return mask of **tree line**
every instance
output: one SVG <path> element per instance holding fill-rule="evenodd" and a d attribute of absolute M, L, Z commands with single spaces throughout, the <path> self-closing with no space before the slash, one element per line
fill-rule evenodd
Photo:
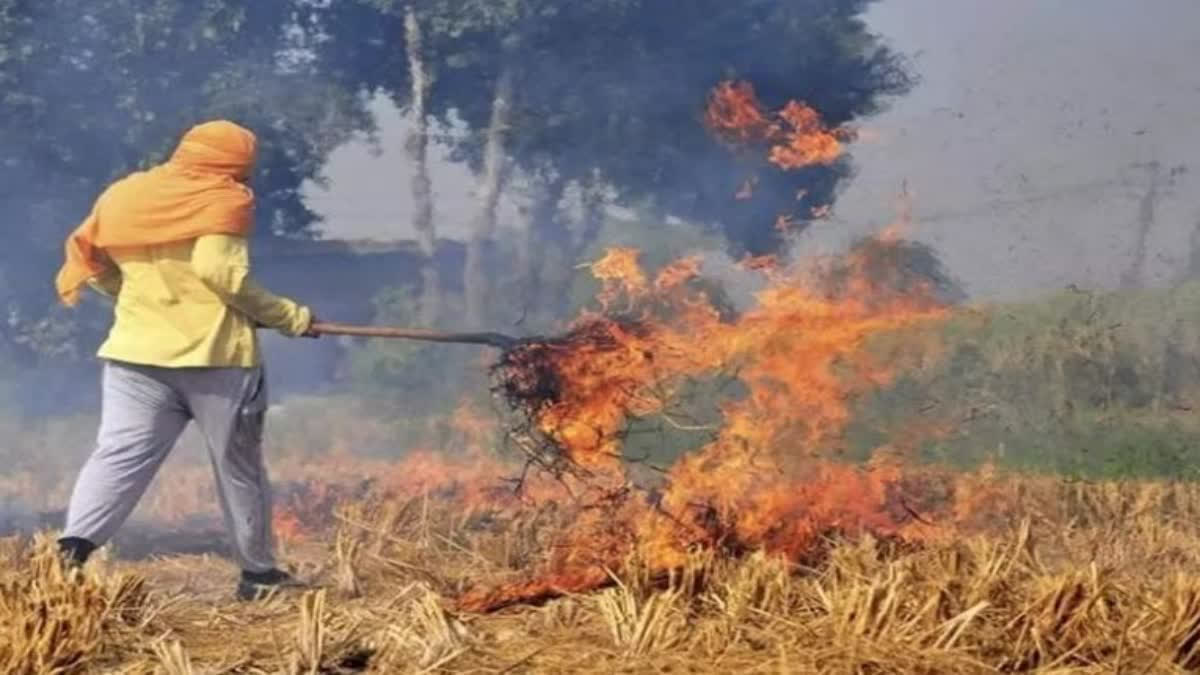
<path fill-rule="evenodd" d="M 98 313 L 64 313 L 55 307 L 51 285 L 63 239 L 106 183 L 164 158 L 187 125 L 217 116 L 252 127 L 261 140 L 256 237 L 316 237 L 322 221 L 303 201 L 300 188 L 309 181 L 321 182 L 328 153 L 353 138 L 377 129 L 368 101 L 383 95 L 414 121 L 404 149 L 414 169 L 411 184 L 397 186 L 397 199 L 412 200 L 412 222 L 395 225 L 416 234 L 426 261 L 418 306 L 422 323 L 485 325 L 500 296 L 519 297 L 544 320 L 560 316 L 574 264 L 599 235 L 608 203 L 635 209 L 649 222 L 675 217 L 721 237 L 736 255 L 776 252 L 785 236 L 776 226 L 780 214 L 795 214 L 799 229 L 814 209 L 830 204 L 853 166 L 846 160 L 788 171 L 772 166 L 763 152 L 739 152 L 716 142 L 703 123 L 704 103 L 718 82 L 749 81 L 765 107 L 802 99 L 834 127 L 874 112 L 913 85 L 912 74 L 861 18 L 872 0 L 697 0 L 685 4 L 633 0 L 267 0 L 250 4 L 216 0 L 0 0 L 0 224 L 7 240 L 0 248 L 0 350 L 29 356 L 62 355 L 104 322 Z M 431 264 L 440 233 L 427 164 L 432 142 L 450 143 L 453 159 L 471 167 L 478 182 L 468 238 L 461 311 L 450 311 Z M 497 204 L 502 194 L 519 189 L 527 204 L 512 240 L 498 241 Z M 510 252 L 516 269 L 499 271 L 492 262 L 497 246 Z M 753 182 L 753 194 L 738 199 L 739 188 Z"/>

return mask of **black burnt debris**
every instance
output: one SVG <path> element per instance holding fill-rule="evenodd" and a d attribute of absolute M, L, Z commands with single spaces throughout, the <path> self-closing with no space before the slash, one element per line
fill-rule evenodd
<path fill-rule="evenodd" d="M 633 320 L 598 316 L 579 323 L 564 335 L 544 338 L 528 338 L 503 351 L 489 371 L 493 381 L 492 393 L 510 413 L 507 436 L 529 459 L 532 464 L 561 476 L 565 472 L 579 474 L 579 467 L 575 466 L 562 443 L 542 422 L 551 409 L 572 399 L 571 386 L 586 386 L 586 382 L 571 382 L 564 371 L 568 361 L 595 356 L 599 361 L 605 355 L 626 349 L 620 335 L 638 335 L 647 331 L 644 326 Z M 644 357 L 651 361 L 652 355 L 645 352 Z"/>

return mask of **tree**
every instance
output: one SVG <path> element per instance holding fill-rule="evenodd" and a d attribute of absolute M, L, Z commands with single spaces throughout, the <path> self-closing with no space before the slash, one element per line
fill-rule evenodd
<path fill-rule="evenodd" d="M 438 324 L 442 302 L 439 276 L 435 261 L 437 239 L 432 188 L 429 172 L 428 153 L 430 141 L 430 92 L 437 70 L 435 17 L 431 10 L 438 3 L 386 0 L 360 0 L 356 2 L 330 2 L 313 5 L 311 14 L 316 37 L 311 47 L 318 70 L 348 90 L 360 92 L 368 97 L 383 93 L 399 108 L 410 113 L 413 126 L 406 140 L 406 152 L 413 165 L 413 177 L 409 189 L 413 205 L 412 226 L 423 254 L 422 287 L 416 320 L 425 326 Z"/>
<path fill-rule="evenodd" d="M 438 271 L 435 265 L 436 231 L 433 216 L 433 197 L 428 165 L 429 128 L 427 111 L 430 82 L 432 74 L 424 50 L 424 30 L 413 5 L 405 7 L 405 27 L 406 49 L 411 86 L 410 103 L 414 126 L 407 143 L 408 151 L 414 164 L 414 174 L 411 187 L 414 204 L 413 228 L 417 233 L 422 252 L 425 257 L 422 273 L 422 293 L 419 316 L 420 323 L 427 326 L 437 325 L 439 315 L 440 296 Z"/>
<path fill-rule="evenodd" d="M 573 264 L 599 233 L 604 204 L 612 202 L 642 210 L 658 221 L 673 215 L 723 233 L 734 253 L 774 252 L 786 236 L 774 227 L 780 214 L 791 215 L 797 229 L 803 228 L 811 212 L 831 204 L 839 181 L 851 171 L 849 161 L 791 171 L 777 170 L 762 156 L 733 153 L 715 141 L 701 121 L 705 103 L 715 84 L 736 77 L 752 83 L 766 106 L 777 109 L 793 98 L 805 101 L 833 128 L 875 111 L 892 95 L 903 93 L 912 82 L 897 56 L 872 35 L 860 17 L 871 0 L 751 0 L 739 3 L 699 0 L 686 8 L 643 0 L 583 0 L 567 3 L 544 0 L 364 0 L 324 3 L 316 13 L 326 39 L 318 50 L 321 67 L 349 88 L 386 92 L 402 107 L 423 107 L 447 127 L 467 130 L 450 137 L 456 159 L 468 163 L 480 178 L 464 276 L 471 323 L 486 322 L 501 271 L 489 268 L 499 231 L 520 231 L 520 284 L 552 318 L 565 308 L 562 290 L 571 281 Z M 414 103 L 412 68 L 403 66 L 404 16 L 415 15 L 421 29 L 423 65 L 438 73 L 425 101 Z M 527 224 L 498 230 L 494 208 L 500 193 L 519 189 L 528 199 Z M 756 186 L 751 199 L 734 198 L 747 181 Z"/>
<path fill-rule="evenodd" d="M 831 127 L 878 110 L 887 96 L 904 92 L 912 82 L 896 55 L 878 42 L 859 17 L 870 0 L 809 0 L 787 3 L 765 0 L 734 3 L 703 0 L 686 8 L 635 0 L 602 0 L 566 4 L 529 1 L 504 4 L 515 9 L 506 19 L 478 25 L 447 46 L 452 53 L 434 98 L 434 108 L 463 119 L 470 130 L 488 129 L 459 139 L 457 155 L 488 176 L 488 157 L 495 157 L 496 100 L 511 76 L 516 83 L 503 147 L 533 195 L 528 238 L 536 251 L 526 257 L 538 268 L 528 273 L 542 293 L 537 304 L 555 306 L 556 285 L 570 280 L 570 268 L 598 231 L 598 202 L 608 189 L 617 203 L 642 209 L 661 220 L 674 216 L 723 232 L 733 252 L 759 254 L 776 251 L 785 236 L 775 227 L 779 215 L 788 214 L 802 230 L 811 212 L 833 202 L 838 182 L 850 173 L 848 161 L 784 172 L 769 164 L 766 156 L 735 155 L 716 142 L 700 120 L 712 87 L 728 77 L 752 82 L 764 103 L 775 109 L 796 98 L 816 109 Z M 587 217 L 567 221 L 558 206 L 570 186 L 583 195 Z M 752 180 L 756 184 L 751 199 L 735 199 L 739 187 Z M 478 249 L 493 234 L 491 226 L 480 226 Z M 477 275 L 467 276 L 467 285 L 484 283 Z"/>

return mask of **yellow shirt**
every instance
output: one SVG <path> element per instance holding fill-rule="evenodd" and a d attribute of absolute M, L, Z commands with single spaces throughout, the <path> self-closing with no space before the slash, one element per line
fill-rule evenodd
<path fill-rule="evenodd" d="M 278 330 L 294 338 L 307 330 L 312 319 L 310 309 L 266 291 L 250 277 L 248 244 L 244 237 L 233 235 L 206 235 L 190 241 L 146 247 L 106 250 L 115 268 L 90 282 L 93 289 L 115 298 L 114 323 L 108 337 L 98 351 L 101 358 L 143 365 L 167 367 L 252 367 L 260 364 L 261 356 L 255 325 Z"/>

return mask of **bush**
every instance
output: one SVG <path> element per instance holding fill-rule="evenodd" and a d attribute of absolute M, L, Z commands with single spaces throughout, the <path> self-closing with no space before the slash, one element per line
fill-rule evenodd
<path fill-rule="evenodd" d="M 1065 292 L 1039 302 L 998 306 L 957 313 L 946 320 L 880 337 L 871 346 L 889 359 L 912 366 L 890 386 L 860 400 L 846 440 L 853 456 L 862 457 L 884 443 L 895 445 L 909 438 L 918 457 L 970 467 L 989 459 L 1008 465 L 1087 477 L 1195 477 L 1200 464 L 1200 426 L 1193 408 L 1200 398 L 1200 285 L 1191 284 L 1170 290 L 1100 294 Z"/>

